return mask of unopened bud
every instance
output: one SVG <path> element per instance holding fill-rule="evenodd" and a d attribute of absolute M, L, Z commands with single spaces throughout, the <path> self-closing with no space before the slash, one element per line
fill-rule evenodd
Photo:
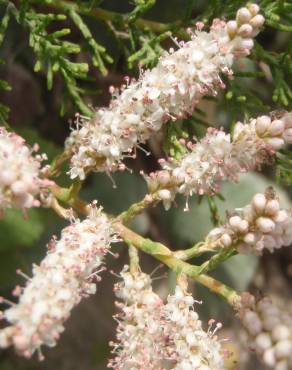
<path fill-rule="evenodd" d="M 247 23 L 251 20 L 252 16 L 251 12 L 245 7 L 241 8 L 237 11 L 236 20 L 241 24 Z"/>
<path fill-rule="evenodd" d="M 275 226 L 275 224 L 270 218 L 264 217 L 259 217 L 256 221 L 257 227 L 264 233 L 270 233 L 274 230 Z"/>
<path fill-rule="evenodd" d="M 280 209 L 280 207 L 279 203 L 276 199 L 272 199 L 267 202 L 265 209 L 265 213 L 268 215 L 272 216 L 276 214 Z"/>
<path fill-rule="evenodd" d="M 254 16 L 249 22 L 250 25 L 255 28 L 259 28 L 262 27 L 265 21 L 265 19 L 261 14 L 257 14 L 259 15 Z"/>
<path fill-rule="evenodd" d="M 281 138 L 274 137 L 267 140 L 268 146 L 269 144 L 272 148 L 272 149 L 276 151 L 280 149 L 284 146 L 285 142 L 285 141 Z"/>
<path fill-rule="evenodd" d="M 285 130 L 283 134 L 283 138 L 287 144 L 292 144 L 292 128 L 289 128 Z"/>
<path fill-rule="evenodd" d="M 221 236 L 220 240 L 222 243 L 224 247 L 229 247 L 232 243 L 232 239 L 229 234 L 225 233 Z"/>
<path fill-rule="evenodd" d="M 267 200 L 264 194 L 260 193 L 258 193 L 253 197 L 252 204 L 254 208 L 257 213 L 262 213 L 264 210 L 266 206 Z"/>
<path fill-rule="evenodd" d="M 254 3 L 250 4 L 248 4 L 247 7 L 250 12 L 252 16 L 256 16 L 258 13 L 260 9 L 259 5 L 258 5 Z"/>
<path fill-rule="evenodd" d="M 263 135 L 266 132 L 269 127 L 271 123 L 271 120 L 269 116 L 262 116 L 258 118 L 257 117 L 256 126 L 256 130 L 259 136 Z"/>
<path fill-rule="evenodd" d="M 272 136 L 276 136 L 280 135 L 284 132 L 285 126 L 283 121 L 281 120 L 273 120 L 268 130 L 269 132 Z"/>
<path fill-rule="evenodd" d="M 163 190 L 159 190 L 158 193 L 158 197 L 162 200 L 170 200 L 171 198 L 171 193 L 170 191 L 166 189 L 161 189 Z"/>
<path fill-rule="evenodd" d="M 253 31 L 253 27 L 251 25 L 247 24 L 243 24 L 242 27 L 241 25 L 238 31 L 238 34 L 243 37 L 251 37 Z"/>
<path fill-rule="evenodd" d="M 253 245 L 255 242 L 255 234 L 253 233 L 249 233 L 245 235 L 243 241 L 244 239 L 244 242 L 250 245 Z"/>

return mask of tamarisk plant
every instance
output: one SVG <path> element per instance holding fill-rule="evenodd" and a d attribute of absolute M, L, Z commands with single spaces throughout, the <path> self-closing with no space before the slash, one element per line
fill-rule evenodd
<path fill-rule="evenodd" d="M 66 141 L 64 153 L 55 159 L 51 165 L 42 165 L 46 155 L 36 155 L 37 147 L 32 148 L 17 134 L 3 127 L 0 131 L 0 208 L 4 218 L 6 208 L 18 208 L 23 211 L 35 207 L 50 207 L 70 224 L 62 230 L 60 238 L 54 237 L 48 243 L 47 254 L 39 265 L 33 265 L 32 278 L 17 270 L 27 280 L 25 286 L 16 286 L 12 294 L 18 298 L 17 304 L 3 297 L 0 302 L 9 306 L 1 312 L 1 318 L 8 323 L 0 332 L 0 348 L 15 347 L 16 353 L 29 359 L 35 353 L 43 360 L 42 347 L 56 345 L 73 308 L 84 298 L 95 293 L 101 274 L 106 268 L 105 255 L 117 257 L 114 243 L 123 241 L 129 250 L 129 262 L 120 273 L 121 279 L 114 287 L 119 313 L 114 317 L 118 323 L 116 340 L 111 342 L 112 354 L 107 367 L 119 370 L 193 370 L 214 370 L 227 369 L 228 352 L 218 334 L 223 324 L 211 318 L 206 331 L 195 308 L 200 303 L 191 296 L 188 280 L 194 280 L 225 300 L 242 323 L 250 339 L 251 345 L 261 361 L 274 370 L 292 370 L 292 319 L 288 312 L 281 312 L 269 298 L 258 299 L 247 293 L 238 292 L 208 274 L 237 253 L 254 253 L 260 255 L 292 245 L 292 215 L 289 209 L 282 208 L 276 192 L 270 188 L 254 195 L 249 204 L 233 211 L 199 243 L 188 248 L 174 251 L 164 244 L 143 237 L 130 228 L 130 221 L 146 209 L 161 202 L 169 210 L 179 193 L 188 198 L 195 194 L 211 197 L 219 193 L 222 181 L 236 182 L 240 173 L 246 173 L 283 159 L 283 149 L 292 143 L 292 112 L 284 111 L 276 114 L 267 110 L 264 114 L 235 124 L 231 132 L 209 127 L 204 137 L 188 140 L 176 137 L 180 153 L 159 160 L 160 169 L 149 174 L 143 173 L 150 193 L 116 217 L 106 214 L 95 200 L 88 204 L 78 195 L 84 180 L 92 172 L 106 172 L 110 177 L 112 172 L 126 169 L 125 158 L 136 157 L 136 151 L 158 132 L 192 115 L 203 97 L 217 96 L 219 90 L 227 88 L 234 75 L 233 67 L 236 60 L 249 56 L 254 48 L 256 56 L 265 62 L 270 61 L 276 75 L 279 67 L 254 40 L 263 27 L 266 18 L 268 25 L 290 32 L 290 26 L 277 22 L 276 12 L 292 10 L 284 0 L 275 5 L 263 0 L 262 12 L 259 5 L 250 3 L 235 12 L 229 0 L 226 9 L 230 20 L 215 18 L 210 22 L 212 14 L 206 13 L 202 21 L 190 22 L 189 14 L 181 24 L 169 27 L 139 19 L 156 1 L 135 1 L 135 9 L 126 16 L 90 9 L 65 1 L 43 1 L 43 3 L 63 11 L 80 31 L 92 53 L 92 62 L 104 75 L 107 71 L 105 63 L 112 61 L 106 50 L 95 41 L 80 14 L 91 13 L 111 23 L 116 33 L 117 19 L 126 21 L 130 37 L 134 38 L 137 31 L 141 48 L 127 59 L 131 67 L 136 60 L 154 68 L 141 70 L 138 79 L 125 78 L 125 84 L 119 89 L 110 87 L 111 99 L 109 107 L 91 111 L 82 99 L 76 80 L 87 73 L 87 64 L 68 60 L 68 54 L 79 53 L 79 45 L 59 39 L 70 32 L 67 28 L 49 34 L 46 27 L 52 22 L 65 20 L 64 15 L 37 13 L 27 0 L 18 8 L 11 2 L 6 2 L 5 28 L 11 15 L 30 32 L 30 45 L 36 54 L 35 71 L 46 70 L 48 87 L 52 87 L 53 75 L 58 72 L 63 78 L 68 92 L 80 111 L 74 128 Z M 138 251 L 148 254 L 174 272 L 177 277 L 175 291 L 164 300 L 153 290 L 151 276 L 141 271 Z M 289 86 L 277 79 L 274 99 L 285 104 L 291 98 Z M 73 182 L 69 188 L 60 187 L 57 176 L 66 160 L 69 164 L 68 176 Z M 159 42 L 173 30 L 175 46 L 167 52 L 161 49 Z M 149 35 L 160 34 L 147 41 L 141 36 L 141 27 L 149 26 Z M 186 261 L 202 255 L 206 256 L 206 261 L 198 265 Z M 191 39 L 179 41 L 178 37 Z"/>

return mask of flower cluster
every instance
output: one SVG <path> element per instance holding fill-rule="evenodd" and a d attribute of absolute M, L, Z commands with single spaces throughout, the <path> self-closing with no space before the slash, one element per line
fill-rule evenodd
<path fill-rule="evenodd" d="M 205 95 L 215 95 L 217 88 L 225 88 L 220 76 L 221 72 L 228 75 L 232 74 L 231 68 L 234 58 L 239 56 L 248 55 L 253 45 L 253 39 L 259 31 L 264 22 L 264 17 L 258 13 L 260 8 L 255 4 L 251 4 L 246 8 L 241 8 L 237 13 L 236 20 L 226 23 L 216 18 L 209 33 L 201 30 L 201 24 L 198 25 L 198 30 L 193 34 L 190 30 L 191 40 L 187 42 L 179 42 L 177 51 L 171 50 L 163 55 L 155 68 L 143 72 L 138 80 L 129 81 L 126 77 L 127 84 L 122 87 L 120 92 L 113 88 L 109 89 L 113 95 L 109 108 L 102 108 L 97 111 L 93 119 L 80 118 L 76 129 L 72 132 L 66 143 L 67 150 L 72 153 L 70 174 L 72 178 L 78 177 L 84 179 L 86 172 L 91 170 L 107 172 L 126 168 L 122 161 L 125 156 L 134 155 L 139 143 L 143 143 L 154 133 L 158 131 L 165 122 L 182 118 L 192 113 L 199 100 Z"/>
<path fill-rule="evenodd" d="M 273 190 L 269 187 L 264 194 L 259 193 L 254 196 L 251 203 L 243 208 L 237 209 L 234 214 L 229 217 L 225 225 L 221 227 L 213 229 L 208 235 L 206 239 L 206 244 L 215 247 L 228 247 L 233 245 L 242 253 L 248 253 L 252 251 L 260 255 L 264 250 L 273 251 L 282 247 L 291 245 L 292 241 L 292 218 L 290 212 L 280 209 L 279 202 Z"/>
<path fill-rule="evenodd" d="M 96 292 L 96 281 L 100 281 L 99 272 L 103 270 L 103 258 L 110 248 L 110 244 L 115 238 L 109 221 L 100 211 L 93 206 L 89 217 L 82 222 L 76 221 L 62 231 L 61 239 L 58 241 L 54 239 L 48 244 L 48 253 L 39 266 L 33 265 L 33 278 L 28 278 L 27 284 L 24 288 L 16 287 L 13 293 L 20 296 L 18 304 L 14 304 L 3 312 L 3 316 L 11 325 L 0 331 L 0 349 L 13 345 L 21 356 L 30 357 L 36 350 L 42 360 L 41 345 L 54 346 L 64 328 L 63 323 L 68 318 L 73 307 L 77 305 L 83 297 Z"/>
<path fill-rule="evenodd" d="M 174 295 L 170 295 L 164 308 L 164 319 L 166 323 L 165 331 L 168 337 L 168 351 L 175 364 L 172 368 L 176 370 L 218 370 L 225 369 L 224 362 L 224 358 L 221 345 L 216 335 L 217 330 L 223 325 L 217 322 L 213 331 L 212 328 L 214 321 L 210 319 L 210 326 L 207 333 L 202 328 L 202 323 L 199 319 L 198 315 L 193 308 L 194 302 L 194 298 L 185 292 L 180 286 L 176 286 Z"/>
<path fill-rule="evenodd" d="M 150 276 L 140 272 L 134 276 L 125 269 L 121 274 L 123 281 L 116 285 L 116 294 L 124 302 L 116 304 L 122 311 L 116 318 L 118 322 L 117 335 L 118 343 L 111 343 L 116 358 L 110 360 L 108 367 L 118 370 L 163 370 L 167 369 L 184 370 L 217 370 L 224 369 L 224 360 L 221 345 L 215 334 L 222 324 L 218 324 L 212 332 L 213 319 L 207 333 L 202 328 L 202 324 L 193 308 L 194 300 L 192 296 L 184 292 L 180 286 L 176 287 L 175 294 L 168 297 L 166 305 L 152 290 Z"/>
<path fill-rule="evenodd" d="M 245 329 L 247 332 L 249 339 L 249 346 L 251 350 L 255 351 L 259 358 L 270 368 L 274 370 L 288 370 L 292 368 L 292 316 L 288 313 L 282 310 L 267 297 L 263 298 L 256 302 L 255 298 L 247 292 L 242 295 L 242 306 L 239 312 L 239 316 Z"/>
<path fill-rule="evenodd" d="M 157 192 L 159 198 L 163 201 L 166 208 L 169 208 L 177 193 L 181 193 L 188 197 L 195 193 L 200 195 L 207 194 L 211 195 L 219 191 L 222 180 L 237 181 L 239 173 L 250 171 L 258 167 L 269 160 L 285 143 L 289 144 L 292 143 L 292 113 L 287 113 L 277 118 L 266 116 L 261 116 L 244 124 L 239 122 L 235 125 L 233 139 L 227 134 L 220 130 L 213 128 L 209 128 L 205 137 L 200 142 L 187 144 L 188 153 L 179 159 L 160 160 L 163 169 L 145 177 L 151 192 Z"/>
<path fill-rule="evenodd" d="M 42 189 L 50 185 L 49 181 L 45 179 L 42 179 L 41 161 L 47 158 L 45 155 L 32 156 L 32 150 L 26 144 L 24 139 L 15 133 L 9 133 L 4 127 L 0 127 L 0 210 L 4 210 L 7 208 L 15 207 L 24 209 L 39 206 L 40 204 L 39 200 L 37 199 Z M 37 145 L 35 145 L 34 150 L 38 150 Z"/>
<path fill-rule="evenodd" d="M 117 370 L 136 370 L 149 369 L 162 370 L 162 361 L 165 356 L 163 343 L 167 340 L 162 331 L 161 309 L 163 303 L 159 296 L 152 291 L 151 282 L 151 277 L 139 271 L 135 276 L 128 272 L 127 265 L 121 273 L 122 281 L 115 285 L 115 292 L 118 298 L 122 300 L 121 302 L 116 302 L 117 307 L 122 311 L 114 317 L 118 321 L 117 334 L 117 342 L 110 343 L 113 348 L 112 353 L 116 356 L 108 362 L 108 367 Z"/>

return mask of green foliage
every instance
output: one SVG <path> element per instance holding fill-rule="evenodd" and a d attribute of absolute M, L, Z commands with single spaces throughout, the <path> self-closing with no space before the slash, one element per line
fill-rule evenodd
<path fill-rule="evenodd" d="M 282 150 L 281 152 L 277 153 L 276 160 L 275 159 L 276 169 L 276 179 L 278 183 L 282 183 L 286 185 L 291 185 L 292 183 L 292 155 L 291 151 L 287 150 Z"/>
<path fill-rule="evenodd" d="M 88 98 L 91 94 L 88 83 L 95 82 L 91 75 L 88 61 L 85 56 L 89 54 L 92 65 L 104 75 L 108 74 L 108 65 L 116 63 L 106 48 L 98 42 L 87 20 L 91 17 L 105 26 L 127 63 L 127 67 L 135 73 L 139 72 L 137 66 L 153 67 L 164 50 L 161 44 L 172 34 L 183 39 L 189 39 L 185 29 L 194 26 L 199 19 L 209 25 L 214 17 L 232 18 L 239 7 L 245 4 L 244 0 L 232 0 L 224 1 L 224 7 L 221 0 L 213 0 L 209 2 L 196 2 L 192 0 L 183 0 L 179 19 L 169 23 L 162 23 L 148 19 L 149 11 L 154 14 L 161 4 L 154 0 L 132 0 L 133 9 L 127 13 L 117 13 L 100 7 L 101 1 L 80 1 L 76 2 L 53 0 L 23 0 L 16 6 L 12 1 L 0 0 L 5 9 L 0 28 L 0 43 L 3 39 L 12 15 L 29 34 L 29 42 L 34 51 L 36 59 L 35 72 L 46 72 L 48 89 L 51 89 L 56 75 L 60 76 L 63 81 L 65 89 L 61 106 L 61 113 L 65 112 L 71 102 L 80 113 L 90 116 L 92 112 Z M 251 57 L 254 63 L 253 68 L 236 71 L 234 81 L 227 82 L 227 90 L 221 106 L 230 111 L 231 121 L 236 120 L 239 115 L 249 117 L 254 111 L 265 110 L 271 105 L 291 107 L 292 93 L 290 86 L 292 81 L 291 38 L 288 37 L 282 50 L 270 50 L 257 43 Z M 266 18 L 266 28 L 275 32 L 291 32 L 292 11 L 290 1 L 278 0 L 279 1 L 263 0 L 258 2 Z M 253 83 L 266 84 L 265 79 L 270 78 L 262 69 L 263 63 L 270 72 L 273 84 L 272 99 L 268 99 L 260 92 L 250 88 L 250 84 L 244 82 L 252 78 Z M 73 32 L 78 31 L 84 41 L 78 43 L 67 40 Z M 2 122 L 7 121 L 8 109 L 0 105 L 0 118 Z M 52 9 L 51 13 L 39 11 L 44 5 Z M 0 88 L 9 88 L 5 83 L 1 81 Z"/>
<path fill-rule="evenodd" d="M 188 134 L 183 128 L 182 122 L 170 122 L 167 127 L 165 139 L 163 144 L 163 148 L 166 154 L 171 156 L 176 159 L 179 159 L 182 155 L 186 153 L 186 148 L 180 141 L 180 139 L 186 139 L 188 138 Z"/>
<path fill-rule="evenodd" d="M 16 247 L 20 245 L 27 247 L 31 246 L 38 241 L 41 235 L 44 230 L 43 220 L 38 210 L 33 209 L 29 211 L 27 216 L 22 215 L 20 211 L 12 209 L 5 212 L 5 217 L 1 220 L 0 225 L 0 234 L 4 236 L 5 234 L 5 239 L 1 240 L 0 247 L 1 251 Z"/>
<path fill-rule="evenodd" d="M 7 124 L 9 114 L 10 110 L 5 104 L 0 103 L 0 125 L 2 125 L 6 126 Z M 0 91 L 9 91 L 11 90 L 11 86 L 6 82 L 8 81 L 2 80 L 0 78 Z M 4 61 L 0 60 L 0 64 Z"/>
<path fill-rule="evenodd" d="M 2 44 L 4 37 L 6 31 L 9 23 L 10 17 L 10 8 L 11 7 L 7 6 L 3 17 L 0 26 L 0 45 Z M 0 104 L 0 124 L 3 125 L 7 125 L 7 123 L 9 112 L 9 107 L 1 103 Z M 9 84 L 4 80 L 0 80 L 0 91 L 7 91 L 11 90 L 11 88 Z M 5 63 L 4 62 L 1 58 L 0 61 L 0 65 Z"/>
<path fill-rule="evenodd" d="M 71 32 L 67 27 L 49 34 L 46 28 L 54 21 L 62 21 L 66 20 L 66 16 L 61 14 L 45 14 L 37 13 L 33 10 L 25 12 L 22 8 L 19 13 L 16 14 L 18 22 L 29 29 L 30 34 L 29 43 L 36 55 L 36 62 L 34 68 L 35 73 L 45 69 L 47 76 L 47 85 L 50 90 L 53 85 L 53 75 L 58 72 L 63 77 L 68 93 L 73 99 L 79 110 L 86 114 L 89 114 L 89 110 L 83 102 L 81 98 L 81 91 L 77 85 L 77 79 L 85 79 L 89 68 L 86 63 L 76 63 L 69 60 L 69 54 L 76 54 L 80 52 L 80 47 L 76 44 L 66 41 L 60 39 Z"/>

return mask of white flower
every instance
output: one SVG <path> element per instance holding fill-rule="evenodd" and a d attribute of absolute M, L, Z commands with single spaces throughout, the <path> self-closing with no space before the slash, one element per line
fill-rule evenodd
<path fill-rule="evenodd" d="M 158 195 L 168 210 L 177 193 L 181 193 L 188 197 L 194 194 L 202 195 L 207 194 L 212 195 L 216 193 L 220 190 L 220 185 L 223 180 L 237 181 L 240 173 L 249 171 L 259 167 L 270 159 L 285 143 L 289 144 L 292 143 L 292 134 L 290 136 L 290 129 L 292 131 L 292 113 L 286 113 L 280 118 L 273 119 L 267 116 L 261 116 L 256 119 L 251 119 L 249 123 L 244 123 L 238 122 L 235 126 L 232 142 L 229 134 L 225 134 L 222 130 L 218 130 L 213 128 L 209 128 L 204 138 L 200 142 L 187 144 L 187 154 L 183 155 L 180 159 L 160 160 L 163 170 L 152 173 L 148 176 L 145 176 L 150 192 L 158 191 Z M 168 194 L 167 200 L 162 190 L 167 188 Z"/>
<path fill-rule="evenodd" d="M 161 313 L 161 309 L 163 303 L 159 296 L 152 291 L 150 276 L 139 271 L 134 275 L 128 272 L 128 266 L 126 266 L 121 273 L 122 281 L 114 286 L 117 297 L 123 301 L 115 303 L 121 312 L 114 317 L 118 323 L 117 332 L 117 342 L 110 343 L 113 348 L 112 352 L 115 357 L 109 361 L 108 367 L 118 370 L 140 370 L 145 369 L 152 370 L 162 370 L 162 363 L 165 356 L 165 342 L 167 339 L 163 332 L 163 325 Z"/>
<path fill-rule="evenodd" d="M 265 194 L 259 193 L 254 196 L 250 204 L 241 209 L 236 209 L 236 215 L 229 217 L 225 225 L 219 228 L 212 230 L 208 235 L 205 242 L 214 248 L 219 247 L 228 247 L 233 244 L 241 253 L 247 253 L 252 251 L 259 255 L 261 255 L 265 249 L 271 252 L 282 247 L 291 245 L 292 241 L 292 218 L 290 212 L 280 208 L 279 202 L 271 188 L 266 190 Z"/>
<path fill-rule="evenodd" d="M 216 88 L 224 88 L 224 84 L 220 78 L 220 73 L 231 75 L 231 68 L 234 58 L 243 55 L 248 55 L 253 45 L 252 39 L 258 32 L 264 21 L 263 17 L 256 13 L 260 10 L 251 4 L 249 9 L 245 8 L 244 12 L 249 14 L 246 21 L 240 14 L 232 24 L 215 19 L 209 33 L 198 30 L 192 35 L 190 42 L 180 42 L 178 50 L 164 53 L 155 68 L 143 72 L 137 81 L 126 79 L 127 84 L 122 87 L 120 92 L 111 89 L 113 96 L 109 108 L 100 108 L 92 119 L 81 118 L 78 123 L 81 127 L 73 131 L 66 142 L 67 150 L 72 153 L 70 174 L 72 178 L 77 177 L 84 178 L 87 171 L 113 171 L 119 168 L 124 168 L 122 161 L 125 156 L 133 155 L 140 142 L 144 143 L 154 133 L 158 131 L 165 122 L 182 118 L 192 113 L 199 100 L 205 95 L 216 95 Z"/>
<path fill-rule="evenodd" d="M 152 290 L 150 277 L 141 272 L 132 275 L 126 266 L 121 274 L 123 281 L 115 286 L 116 295 L 124 302 L 116 302 L 117 306 L 122 312 L 114 317 L 118 322 L 116 343 L 111 343 L 115 357 L 108 362 L 108 367 L 118 370 L 164 370 L 168 369 L 183 370 L 217 370 L 224 369 L 224 362 L 222 350 L 220 343 L 217 339 L 216 332 L 222 325 L 218 323 L 213 331 L 213 319 L 207 333 L 203 331 L 201 321 L 193 308 L 194 300 L 192 296 L 186 293 L 177 285 L 175 294 L 168 297 L 166 305 Z"/>
<path fill-rule="evenodd" d="M 271 299 L 267 297 L 263 298 L 256 302 L 255 298 L 251 295 L 245 292 L 242 296 L 242 305 L 239 311 L 239 316 L 248 335 L 249 339 L 249 346 L 268 367 L 274 370 L 288 370 L 292 368 L 292 319 L 291 315 L 274 304 Z"/>
<path fill-rule="evenodd" d="M 40 164 L 43 159 L 47 159 L 45 155 L 32 156 L 33 150 L 27 146 L 24 139 L 14 133 L 9 133 L 4 127 L 0 127 L 0 210 L 4 210 L 7 208 L 15 207 L 24 209 L 40 206 L 39 196 L 43 188 L 47 187 L 52 183 L 46 179 L 42 179 L 41 166 Z M 34 149 L 38 149 L 36 145 Z"/>
<path fill-rule="evenodd" d="M 39 266 L 33 265 L 33 277 L 29 279 L 25 287 L 16 289 L 15 294 L 20 295 L 18 303 L 13 305 L 4 312 L 3 317 L 12 325 L 0 330 L 0 347 L 14 346 L 17 352 L 22 356 L 30 357 L 36 350 L 42 360 L 40 349 L 42 345 L 55 346 L 60 335 L 64 330 L 64 322 L 70 315 L 71 310 L 79 303 L 82 298 L 95 293 L 96 289 L 96 282 L 100 279 L 98 275 L 102 268 L 104 255 L 109 251 L 111 241 L 115 241 L 110 222 L 100 211 L 93 207 L 90 217 L 81 222 L 77 220 L 63 230 L 59 241 L 52 239 L 48 246 L 48 253 Z"/>
<path fill-rule="evenodd" d="M 168 351 L 175 365 L 170 369 L 181 370 L 208 370 L 206 369 L 215 370 L 225 369 L 223 352 L 220 342 L 215 334 L 222 325 L 219 323 L 215 326 L 215 330 L 212 331 L 213 320 L 212 319 L 207 333 L 203 330 L 201 321 L 193 306 L 194 302 L 194 298 L 190 295 L 184 292 L 180 286 L 176 286 L 174 295 L 170 295 L 164 308 L 165 330 L 168 336 Z"/>

